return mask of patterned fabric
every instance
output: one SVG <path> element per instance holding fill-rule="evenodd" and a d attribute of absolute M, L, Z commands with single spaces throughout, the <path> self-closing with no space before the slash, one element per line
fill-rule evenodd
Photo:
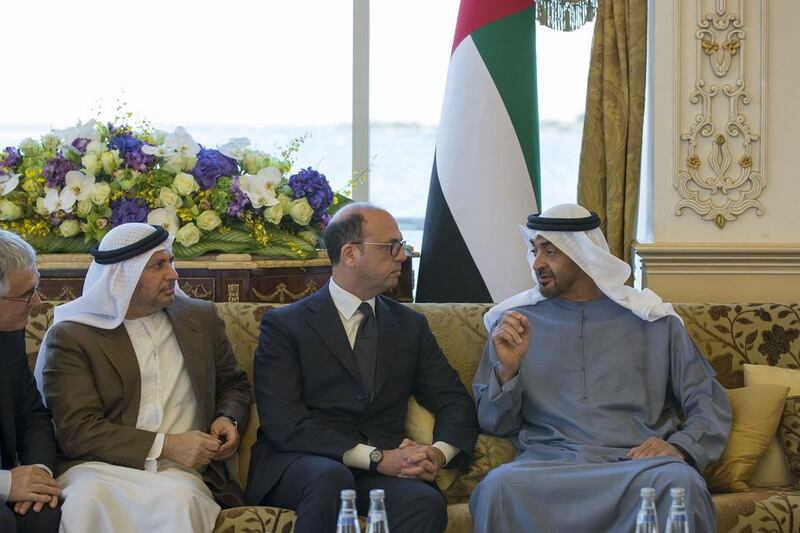
<path fill-rule="evenodd" d="M 701 351 L 714 367 L 722 384 L 728 388 L 743 387 L 742 363 L 765 364 L 787 368 L 800 368 L 800 305 L 756 304 L 729 305 L 683 304 L 675 306 Z M 448 359 L 471 394 L 471 382 L 480 359 L 487 336 L 481 318 L 490 306 L 482 304 L 409 304 L 427 316 L 433 332 Z M 740 493 L 715 494 L 713 498 L 718 515 L 719 531 L 762 531 L 795 532 L 800 524 L 800 487 L 796 489 L 754 490 Z M 473 462 L 466 472 L 443 471 L 437 482 L 448 499 L 449 524 L 446 533 L 471 532 L 472 523 L 466 503 L 473 488 L 494 467 L 513 460 L 516 450 L 509 440 L 481 434 L 478 440 Z M 252 380 L 252 359 L 258 341 L 260 318 L 272 305 L 254 303 L 224 303 L 217 306 L 238 360 Z M 215 532 L 236 533 L 270 531 L 277 533 L 292 533 L 296 515 L 292 511 L 268 507 L 243 507 L 222 511 Z M 26 330 L 26 347 L 32 367 L 44 333 L 52 320 L 53 302 L 45 302 L 35 308 Z M 243 449 L 240 453 L 240 479 L 245 482 L 250 443 L 254 442 L 258 421 L 255 417 L 242 436 Z M 796 399 L 793 412 L 784 411 L 782 441 L 790 430 L 800 432 L 800 415 Z M 798 477 L 800 465 L 798 440 L 787 453 L 791 458 L 794 449 L 793 473 Z"/>
<path fill-rule="evenodd" d="M 293 511 L 274 507 L 252 506 L 248 507 L 241 507 L 223 510 L 220 514 L 215 525 L 214 533 L 261 533 L 265 532 L 276 533 L 292 533 L 296 519 L 296 515 Z M 367 524 L 364 517 L 359 517 L 361 531 L 366 531 Z"/>
<path fill-rule="evenodd" d="M 778 434 L 784 447 L 791 471 L 796 480 L 796 488 L 800 490 L 800 396 L 786 397 L 781 424 L 778 429 Z"/>
<path fill-rule="evenodd" d="M 717 378 L 725 388 L 736 388 L 744 386 L 742 365 L 746 363 L 753 364 L 764 364 L 787 368 L 800 368 L 800 304 L 751 304 L 729 305 L 693 304 L 676 304 L 675 309 L 684 319 L 686 328 L 703 354 L 711 363 L 717 373 Z"/>
<path fill-rule="evenodd" d="M 712 498 L 716 511 L 719 532 L 742 533 L 762 532 L 779 533 L 796 533 L 800 524 L 800 492 L 780 489 L 771 490 L 760 489 L 747 492 L 717 494 L 713 494 Z"/>

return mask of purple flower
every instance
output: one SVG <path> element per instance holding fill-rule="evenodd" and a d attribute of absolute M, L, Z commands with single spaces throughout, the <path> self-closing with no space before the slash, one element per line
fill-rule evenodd
<path fill-rule="evenodd" d="M 76 169 L 75 165 L 64 157 L 60 152 L 56 157 L 49 160 L 43 168 L 42 173 L 47 179 L 47 186 L 50 188 L 55 188 L 58 186 L 62 186 L 65 182 L 65 177 L 68 172 Z"/>
<path fill-rule="evenodd" d="M 129 168 L 141 172 L 145 171 L 156 162 L 155 156 L 145 154 L 141 149 L 145 142 L 138 139 L 129 133 L 124 133 L 113 138 L 109 143 L 109 149 L 117 149 L 122 157 L 124 164 Z"/>
<path fill-rule="evenodd" d="M 333 200 L 333 193 L 325 176 L 317 171 L 310 168 L 301 169 L 297 174 L 290 176 L 288 184 L 292 188 L 295 199 L 306 197 L 314 212 L 312 218 L 312 222 L 319 222 L 323 221 L 328 208 L 331 204 Z"/>
<path fill-rule="evenodd" d="M 6 172 L 12 169 L 21 161 L 21 157 L 18 151 L 13 147 L 8 146 L 4 150 L 6 157 L 0 163 L 0 172 L 6 171 Z"/>
<path fill-rule="evenodd" d="M 75 138 L 71 144 L 71 146 L 75 148 L 81 155 L 85 154 L 87 146 L 91 141 L 87 138 Z"/>
<path fill-rule="evenodd" d="M 146 222 L 148 211 L 147 204 L 144 199 L 138 198 L 128 199 L 124 198 L 120 198 L 111 202 L 110 205 L 112 212 L 110 223 L 111 227 L 114 227 L 124 223 L 135 222 Z"/>
<path fill-rule="evenodd" d="M 201 147 L 201 149 L 197 156 L 197 162 L 192 172 L 199 184 L 201 189 L 209 189 L 215 186 L 220 177 L 224 176 L 233 177 L 238 176 L 239 170 L 235 160 L 224 155 L 217 150 L 211 149 L 206 149 Z"/>
<path fill-rule="evenodd" d="M 238 176 L 234 176 L 231 183 L 231 189 L 233 193 L 233 200 L 228 204 L 227 214 L 240 219 L 246 207 L 251 203 L 247 195 L 240 189 L 239 178 Z"/>

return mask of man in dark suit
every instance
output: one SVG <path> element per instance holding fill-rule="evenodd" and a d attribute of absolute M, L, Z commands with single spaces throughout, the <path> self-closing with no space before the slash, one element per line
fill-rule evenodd
<path fill-rule="evenodd" d="M 447 525 L 446 501 L 432 482 L 439 468 L 463 466 L 471 458 L 477 434 L 477 418 L 468 394 L 438 346 L 423 315 L 380 295 L 397 285 L 402 262 L 406 259 L 405 243 L 393 217 L 388 212 L 365 204 L 352 204 L 338 211 L 326 229 L 325 240 L 333 270 L 332 279 L 320 291 L 298 302 L 266 313 L 262 319 L 260 342 L 254 358 L 254 378 L 260 426 L 252 452 L 247 501 L 297 510 L 296 533 L 335 531 L 340 489 L 356 489 L 359 514 L 367 514 L 370 488 L 384 488 L 390 528 L 394 533 L 441 532 Z M 436 416 L 432 446 L 423 446 L 404 438 L 404 424 L 409 396 L 413 396 Z"/>
<path fill-rule="evenodd" d="M 24 337 L 24 328 L 34 305 L 40 303 L 37 289 L 39 276 L 35 266 L 35 253 L 29 245 L 15 234 L 0 229 L 0 366 L 3 370 L 0 374 L 0 503 L 0 527 L 0 532 L 24 531 L 45 533 L 58 531 L 60 519 L 59 497 L 61 492 L 52 475 L 56 449 L 51 419 L 42 402 L 27 361 Z"/>
<path fill-rule="evenodd" d="M 87 274 L 82 297 L 54 309 L 54 323 L 43 341 L 41 380 L 45 398 L 53 414 L 62 460 L 57 467 L 64 494 L 63 522 L 67 530 L 90 528 L 93 532 L 150 531 L 212 531 L 221 506 L 241 505 L 241 488 L 229 475 L 223 462 L 237 451 L 239 436 L 237 423 L 245 427 L 252 394 L 245 373 L 238 365 L 214 303 L 188 298 L 177 286 L 178 275 L 173 266 L 172 239 L 162 227 L 131 223 L 115 227 L 103 238 Z"/>

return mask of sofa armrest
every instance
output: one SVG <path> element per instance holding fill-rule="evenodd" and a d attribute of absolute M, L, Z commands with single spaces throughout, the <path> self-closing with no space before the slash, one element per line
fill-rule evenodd
<path fill-rule="evenodd" d="M 441 489 L 449 504 L 462 503 L 468 502 L 472 491 L 477 485 L 488 473 L 492 469 L 502 464 L 511 462 L 515 458 L 517 450 L 510 440 L 485 434 L 479 434 L 476 443 L 473 459 L 466 471 L 462 471 L 445 469 L 440 471 L 436 479 L 437 486 Z"/>

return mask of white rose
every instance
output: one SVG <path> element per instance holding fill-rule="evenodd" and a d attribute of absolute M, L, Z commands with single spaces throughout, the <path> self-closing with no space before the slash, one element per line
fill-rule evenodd
<path fill-rule="evenodd" d="M 109 197 L 111 191 L 108 183 L 101 182 L 96 184 L 92 194 L 92 202 L 99 206 L 107 205 Z"/>
<path fill-rule="evenodd" d="M 96 153 L 86 153 L 81 159 L 81 163 L 83 167 L 83 172 L 87 175 L 91 176 L 95 176 L 98 170 L 102 168 L 101 162 Z"/>
<path fill-rule="evenodd" d="M 196 220 L 197 226 L 201 229 L 205 231 L 211 231 L 217 228 L 221 223 L 221 219 L 217 212 L 213 210 L 206 210 L 198 216 Z"/>
<path fill-rule="evenodd" d="M 199 190 L 199 186 L 193 176 L 184 172 L 180 172 L 176 175 L 171 187 L 179 194 L 185 196 L 190 194 Z"/>
<path fill-rule="evenodd" d="M 308 225 L 313 215 L 313 211 L 306 198 L 301 198 L 291 202 L 289 209 L 289 214 L 296 223 L 302 226 Z"/>
<path fill-rule="evenodd" d="M 183 202 L 180 196 L 171 189 L 166 187 L 162 187 L 160 191 L 159 198 L 161 202 L 165 207 L 170 208 L 176 210 L 181 207 Z"/>
<path fill-rule="evenodd" d="M 74 219 L 70 219 L 62 222 L 59 228 L 59 233 L 64 237 L 72 237 L 76 235 L 80 232 L 80 225 L 78 221 Z"/>
<path fill-rule="evenodd" d="M 256 150 L 245 149 L 243 155 L 242 163 L 247 174 L 257 174 L 260 169 L 264 166 L 264 162 L 268 159 L 266 153 Z"/>
<path fill-rule="evenodd" d="M 285 214 L 281 203 L 278 203 L 264 210 L 264 219 L 273 224 L 278 225 L 282 219 Z"/>
<path fill-rule="evenodd" d="M 17 219 L 21 217 L 23 213 L 21 207 L 10 201 L 6 200 L 0 200 L 0 220 L 13 220 Z"/>
<path fill-rule="evenodd" d="M 103 169 L 107 174 L 111 174 L 122 164 L 122 159 L 120 158 L 118 150 L 114 149 L 116 150 L 105 151 L 101 154 L 100 159 Z"/>
<path fill-rule="evenodd" d="M 35 209 L 34 209 L 36 213 L 43 216 L 49 214 L 49 211 L 44 202 L 44 198 L 43 197 L 39 197 L 36 201 Z"/>
<path fill-rule="evenodd" d="M 168 231 L 171 235 L 175 235 L 178 231 L 180 226 L 179 220 L 175 211 L 167 208 L 157 208 L 148 213 L 147 222 L 148 224 L 161 226 Z"/>
<path fill-rule="evenodd" d="M 86 148 L 86 154 L 94 154 L 100 156 L 103 152 L 105 148 L 104 144 L 98 141 L 91 141 Z"/>
<path fill-rule="evenodd" d="M 200 241 L 199 240 L 201 235 L 200 231 L 194 223 L 188 223 L 177 231 L 175 239 L 179 244 L 188 247 L 193 245 Z"/>
<path fill-rule="evenodd" d="M 89 199 L 78 201 L 77 206 L 77 214 L 82 217 L 86 217 L 91 211 L 93 207 L 93 202 Z"/>
<path fill-rule="evenodd" d="M 278 197 L 278 201 L 280 204 L 284 212 L 288 212 L 292 202 L 291 198 L 284 194 L 279 194 Z"/>

